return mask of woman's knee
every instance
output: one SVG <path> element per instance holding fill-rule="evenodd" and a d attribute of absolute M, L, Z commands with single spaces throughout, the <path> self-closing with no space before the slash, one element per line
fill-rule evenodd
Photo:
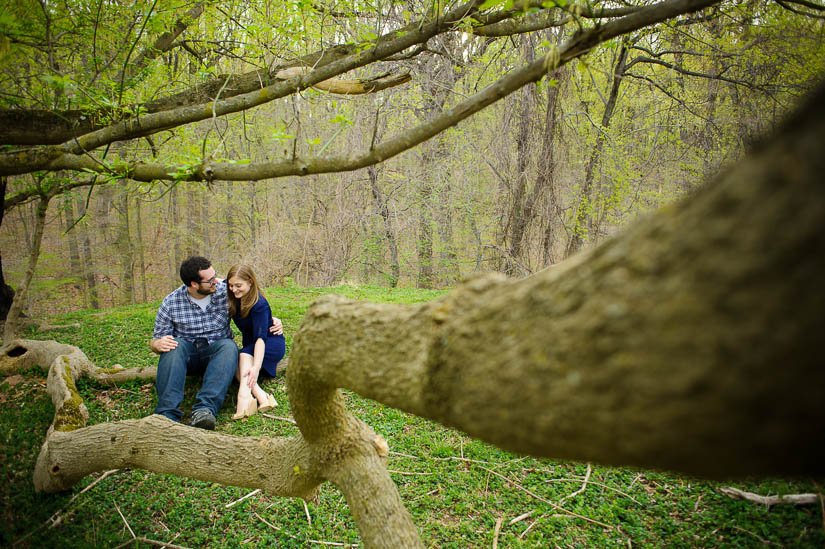
<path fill-rule="evenodd" d="M 246 353 L 240 353 L 238 359 L 238 367 L 239 371 L 243 372 L 247 371 L 251 369 L 253 365 L 253 356 Z"/>

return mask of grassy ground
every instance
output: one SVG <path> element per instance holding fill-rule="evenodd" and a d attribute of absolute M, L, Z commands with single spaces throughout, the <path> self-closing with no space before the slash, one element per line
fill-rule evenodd
<path fill-rule="evenodd" d="M 499 520 L 498 547 L 824 547 L 823 512 L 819 505 L 766 507 L 725 497 L 717 491 L 720 484 L 659 472 L 591 465 L 589 483 L 582 489 L 589 465 L 513 455 L 449 429 L 347 393 L 348 408 L 384 436 L 390 445 L 389 469 L 427 547 L 491 547 Z M 334 486 L 324 484 L 318 501 L 305 508 L 302 501 L 257 494 L 227 508 L 249 490 L 136 470 L 123 470 L 90 476 L 66 494 L 34 494 L 30 473 L 54 410 L 45 393 L 45 369 L 36 369 L 0 381 L 0 546 L 45 547 L 116 547 L 130 541 L 133 535 L 189 547 L 233 547 L 237 546 L 328 547 L 309 540 L 359 545 L 359 536 L 346 502 Z M 157 359 L 147 348 L 157 304 L 107 310 L 102 313 L 85 312 L 59 317 L 54 322 L 81 322 L 81 328 L 28 336 L 78 345 L 100 367 L 154 365 Z M 265 292 L 276 314 L 284 320 L 288 344 L 308 305 L 317 296 L 330 291 L 370 301 L 412 303 L 434 298 L 439 292 L 341 287 L 332 289 L 277 288 Z M 104 386 L 84 380 L 78 384 L 91 414 L 90 424 L 146 416 L 154 407 L 153 383 L 130 382 L 119 386 Z M 234 388 L 218 416 L 218 431 L 249 436 L 292 436 L 298 431 L 291 423 L 258 415 L 241 422 L 228 421 L 234 409 Z M 765 495 L 822 491 L 813 479 L 762 479 L 735 483 L 736 487 Z M 274 392 L 279 403 L 272 415 L 290 417 L 283 377 L 268 381 L 264 389 Z M 184 409 L 191 407 L 198 382 L 187 387 Z"/>

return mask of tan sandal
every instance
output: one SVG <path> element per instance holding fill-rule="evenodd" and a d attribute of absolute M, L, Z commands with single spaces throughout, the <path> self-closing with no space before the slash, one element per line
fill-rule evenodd
<path fill-rule="evenodd" d="M 242 413 L 237 413 L 230 418 L 233 420 L 239 420 L 244 418 L 249 417 L 257 413 L 258 409 L 257 402 L 253 397 L 253 399 Z"/>
<path fill-rule="evenodd" d="M 272 394 L 267 394 L 266 403 L 259 406 L 257 411 L 265 412 L 275 408 L 278 404 L 276 400 Z"/>

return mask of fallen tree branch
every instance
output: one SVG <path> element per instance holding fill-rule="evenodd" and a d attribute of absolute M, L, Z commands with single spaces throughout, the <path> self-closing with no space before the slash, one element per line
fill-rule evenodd
<path fill-rule="evenodd" d="M 807 493 L 801 494 L 792 494 L 780 496 L 764 496 L 750 492 L 748 492 L 732 487 L 728 486 L 726 487 L 720 487 L 719 490 L 722 494 L 734 499 L 740 499 L 768 506 L 784 504 L 795 505 L 803 505 L 820 503 L 820 494 Z"/>

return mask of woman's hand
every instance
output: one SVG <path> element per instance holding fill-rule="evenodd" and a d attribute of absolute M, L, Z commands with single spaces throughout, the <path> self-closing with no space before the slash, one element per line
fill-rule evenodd
<path fill-rule="evenodd" d="M 257 382 L 260 370 L 260 366 L 256 367 L 253 365 L 252 369 L 246 373 L 248 378 L 245 380 L 249 388 L 253 389 Z"/>
<path fill-rule="evenodd" d="M 281 320 L 273 316 L 272 318 L 273 324 L 269 330 L 271 334 L 275 335 L 279 335 L 283 334 L 283 328 Z"/>

